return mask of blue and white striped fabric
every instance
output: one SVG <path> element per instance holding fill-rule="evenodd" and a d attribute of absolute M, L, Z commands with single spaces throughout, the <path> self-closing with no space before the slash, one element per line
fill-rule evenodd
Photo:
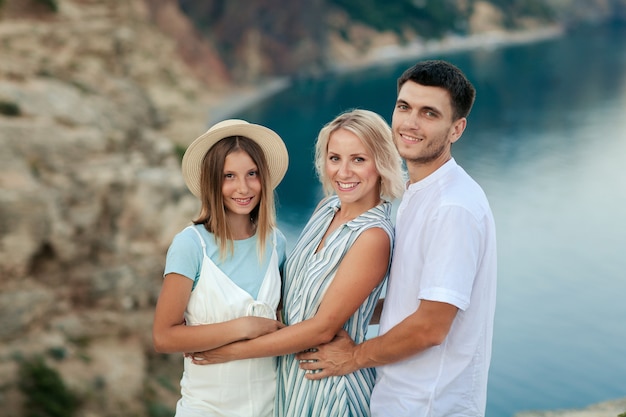
<path fill-rule="evenodd" d="M 285 265 L 285 278 L 283 294 L 283 318 L 286 324 L 291 325 L 313 317 L 316 312 L 327 289 L 333 280 L 342 259 L 362 232 L 373 227 L 380 227 L 388 233 L 392 242 L 394 234 L 391 218 L 391 203 L 385 202 L 371 209 L 336 229 L 326 240 L 324 247 L 317 254 L 315 251 L 340 205 L 340 201 L 335 195 L 324 202 L 307 223 Z M 278 388 L 276 400 L 275 415 L 279 417 L 319 417 L 360 417 L 369 416 L 369 399 L 375 380 L 375 370 L 371 368 L 362 369 L 352 374 L 313 381 L 305 379 L 305 372 L 300 369 L 294 355 L 279 356 Z M 364 341 L 369 323 L 382 288 L 383 280 L 349 319 L 343 327 L 357 343 Z"/>

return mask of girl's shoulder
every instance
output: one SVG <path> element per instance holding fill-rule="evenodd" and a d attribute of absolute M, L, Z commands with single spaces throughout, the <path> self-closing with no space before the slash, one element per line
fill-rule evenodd
<path fill-rule="evenodd" d="M 272 242 L 275 242 L 276 247 L 279 252 L 279 254 L 285 252 L 286 250 L 287 241 L 285 236 L 282 232 L 281 230 L 276 227 L 274 227 L 271 234 L 271 242 L 268 242 L 268 243 L 272 244 Z"/>
<path fill-rule="evenodd" d="M 284 241 L 286 241 L 286 237 L 285 236 L 279 228 L 275 227 L 274 227 L 271 232 L 272 238 L 275 238 L 277 242 Z"/>
<path fill-rule="evenodd" d="M 200 225 L 191 224 L 176 234 L 173 241 L 173 244 L 181 244 L 188 247 L 199 247 L 206 246 L 210 247 L 215 245 L 213 234 L 207 231 L 203 224 L 198 224 Z"/>

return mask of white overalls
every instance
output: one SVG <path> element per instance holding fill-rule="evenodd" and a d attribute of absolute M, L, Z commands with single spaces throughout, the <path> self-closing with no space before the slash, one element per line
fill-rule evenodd
<path fill-rule="evenodd" d="M 276 363 L 274 357 L 240 360 L 211 365 L 194 365 L 189 357 L 184 359 L 184 371 L 181 381 L 181 391 L 182 397 L 177 404 L 176 417 L 207 417 L 211 416 L 246 417 L 271 417 L 273 413 L 276 384 Z M 281 283 L 275 237 L 272 247 L 271 258 L 256 300 L 249 294 L 238 286 L 216 266 L 206 253 L 206 245 L 199 232 L 194 228 L 200 239 L 203 250 L 203 259 L 200 276 L 190 298 L 185 314 L 186 325 L 207 324 L 226 321 L 245 316 L 256 316 L 275 319 L 280 296 Z"/>

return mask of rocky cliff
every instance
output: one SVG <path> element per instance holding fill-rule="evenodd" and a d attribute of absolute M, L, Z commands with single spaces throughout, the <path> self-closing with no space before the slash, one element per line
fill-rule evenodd
<path fill-rule="evenodd" d="M 180 174 L 175 142 L 188 142 L 204 130 L 208 109 L 226 87 L 230 78 L 208 43 L 203 42 L 173 1 L 64 0 L 54 13 L 36 1 L 5 1 L 0 22 L 0 230 L 0 409 L 18 417 L 24 400 L 20 389 L 19 360 L 42 354 L 49 366 L 59 372 L 63 381 L 82 401 L 81 416 L 144 415 L 156 392 L 171 405 L 177 389 L 158 382 L 163 366 L 155 370 L 151 365 L 160 359 L 167 365 L 169 357 L 154 355 L 150 338 L 152 310 L 160 287 L 165 251 L 173 234 L 196 214 L 196 201 L 185 189 Z M 196 58 L 180 44 L 199 52 Z M 172 357 L 179 374 L 181 361 Z M 168 9 L 167 25 L 160 22 Z"/>

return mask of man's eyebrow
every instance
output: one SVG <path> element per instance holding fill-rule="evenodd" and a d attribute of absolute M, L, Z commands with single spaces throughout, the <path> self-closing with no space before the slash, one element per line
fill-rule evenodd
<path fill-rule="evenodd" d="M 429 106 L 424 106 L 422 109 L 426 111 L 430 111 L 439 115 L 440 115 L 443 113 L 437 109 L 437 108 Z"/>

